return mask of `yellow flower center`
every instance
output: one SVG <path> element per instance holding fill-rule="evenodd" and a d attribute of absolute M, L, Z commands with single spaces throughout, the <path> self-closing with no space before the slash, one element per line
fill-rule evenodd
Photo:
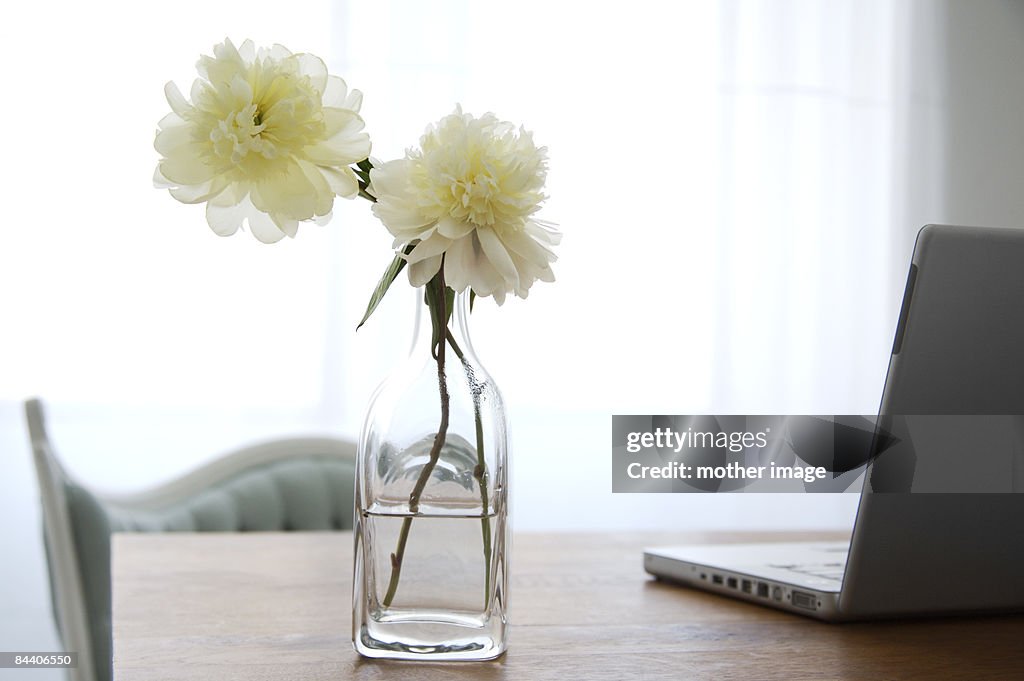
<path fill-rule="evenodd" d="M 495 217 L 492 200 L 501 190 L 499 183 L 496 179 L 484 173 L 480 172 L 471 177 L 463 179 L 456 179 L 451 182 L 450 189 L 452 200 L 450 215 L 458 220 L 467 220 L 479 225 L 494 225 Z"/>
<path fill-rule="evenodd" d="M 288 159 L 302 156 L 304 149 L 322 139 L 325 132 L 321 95 L 312 85 L 308 76 L 298 75 L 296 63 L 288 60 L 278 62 L 269 59 L 248 65 L 232 64 L 236 69 L 230 80 L 226 78 L 211 84 L 194 98 L 196 131 L 201 139 L 209 144 L 207 158 L 223 172 L 234 171 L 252 181 L 281 171 Z"/>
<path fill-rule="evenodd" d="M 477 120 L 460 114 L 447 117 L 421 138 L 421 149 L 412 151 L 410 157 L 414 162 L 411 180 L 417 188 L 418 203 L 422 213 L 435 219 L 448 216 L 458 221 L 503 230 L 521 228 L 527 217 L 536 211 L 544 197 L 542 190 L 545 174 L 545 154 L 543 149 L 538 149 L 527 134 L 519 134 L 510 126 L 499 122 L 491 113 Z"/>
<path fill-rule="evenodd" d="M 234 164 L 240 164 L 250 152 L 261 155 L 265 160 L 277 157 L 277 150 L 273 142 L 260 136 L 267 126 L 261 122 L 261 116 L 255 104 L 250 104 L 240 111 L 230 114 L 210 131 L 210 140 L 213 144 L 215 154 L 222 159 L 229 160 Z"/>

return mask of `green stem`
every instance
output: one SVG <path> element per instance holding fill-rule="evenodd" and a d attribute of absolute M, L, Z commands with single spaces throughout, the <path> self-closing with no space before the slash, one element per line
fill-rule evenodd
<path fill-rule="evenodd" d="M 394 598 L 397 588 L 409 532 L 411 525 L 412 517 L 406 517 L 403 520 L 399 536 L 398 545 L 395 552 L 390 555 L 392 571 L 387 593 L 384 598 L 383 603 L 385 607 L 389 606 Z"/>
<path fill-rule="evenodd" d="M 436 359 L 441 408 L 441 421 L 430 452 L 428 462 L 423 468 L 410 495 L 409 502 L 409 511 L 412 516 L 418 512 L 421 495 L 439 459 L 441 451 L 445 443 L 449 424 L 450 400 L 445 378 L 445 342 L 439 342 L 437 348 Z M 392 570 L 388 588 L 383 600 L 383 605 L 388 608 L 394 599 L 397 589 L 412 519 L 410 515 L 403 520 L 396 549 L 391 555 Z M 435 279 L 438 284 L 441 294 L 435 297 L 427 296 L 428 306 L 438 306 L 437 314 L 432 315 L 435 336 L 440 338 L 443 333 L 440 328 L 447 330 L 447 321 L 445 287 L 442 267 Z"/>
<path fill-rule="evenodd" d="M 474 470 L 474 476 L 478 482 L 481 498 L 482 511 L 481 520 L 483 544 L 485 563 L 485 595 L 484 608 L 487 609 L 490 593 L 491 546 L 492 542 L 486 476 L 486 467 L 484 455 L 484 442 L 482 420 L 479 396 L 474 393 L 473 399 L 478 463 Z M 456 342 L 450 330 L 446 330 L 446 337 L 454 352 L 469 372 L 465 356 Z"/>

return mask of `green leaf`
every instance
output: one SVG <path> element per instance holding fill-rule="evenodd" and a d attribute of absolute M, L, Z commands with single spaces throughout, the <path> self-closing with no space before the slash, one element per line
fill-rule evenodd
<path fill-rule="evenodd" d="M 443 338 L 445 325 L 441 320 L 440 315 L 440 307 L 442 299 L 439 289 L 440 287 L 440 271 L 439 274 L 430 280 L 425 287 L 424 293 L 427 306 L 431 317 L 432 337 L 431 353 L 435 359 L 437 358 L 439 344 Z"/>
<path fill-rule="evenodd" d="M 363 159 L 356 164 L 358 168 L 368 174 L 373 167 L 369 159 Z"/>
<path fill-rule="evenodd" d="M 453 313 L 454 307 L 455 291 L 447 286 L 445 299 L 446 303 L 446 315 L 445 326 L 447 326 L 451 319 Z"/>
<path fill-rule="evenodd" d="M 448 325 L 453 314 L 454 307 L 455 291 L 445 285 L 443 298 L 440 290 L 443 285 L 443 269 L 437 273 L 425 287 L 425 301 L 430 312 L 432 327 L 432 354 L 436 359 L 440 343 L 444 343 L 447 333 Z M 440 311 L 442 303 L 444 307 L 444 313 L 443 320 Z"/>
<path fill-rule="evenodd" d="M 410 244 L 405 247 L 402 253 L 395 256 L 395 257 L 382 276 L 373 292 L 365 313 L 362 319 L 357 326 L 357 330 L 366 322 L 375 310 L 391 285 L 405 266 L 407 261 L 401 256 L 410 254 L 415 244 Z"/>
<path fill-rule="evenodd" d="M 469 308 L 472 313 L 474 306 L 476 298 L 476 294 L 474 290 L 470 289 Z"/>

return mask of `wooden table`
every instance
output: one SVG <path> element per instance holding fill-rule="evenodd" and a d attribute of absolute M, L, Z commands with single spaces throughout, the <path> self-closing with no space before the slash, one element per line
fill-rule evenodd
<path fill-rule="evenodd" d="M 350 639 L 351 533 L 272 533 L 264 534 L 119 534 L 113 542 L 113 619 L 115 681 L 300 679 L 306 681 L 356 679 L 612 680 L 633 679 L 1024 679 L 1024 616 L 834 625 L 652 581 L 641 569 L 641 547 L 658 543 L 835 539 L 835 534 L 519 534 L 514 541 L 510 593 L 512 632 L 509 653 L 495 662 L 434 664 L 362 660 L 354 651 Z"/>

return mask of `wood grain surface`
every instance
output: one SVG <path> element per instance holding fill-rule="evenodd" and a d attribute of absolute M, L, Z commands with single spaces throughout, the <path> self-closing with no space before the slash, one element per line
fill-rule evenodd
<path fill-rule="evenodd" d="M 510 605 L 512 626 L 509 652 L 497 661 L 479 663 L 384 662 L 361 659 L 351 647 L 351 605 L 352 533 L 176 534 L 116 534 L 113 544 L 113 605 L 114 677 L 116 681 L 188 680 L 192 681 L 385 679 L 427 681 L 438 679 L 611 680 L 640 679 L 1024 679 L 1024 617 L 983 617 L 834 625 L 653 581 L 641 570 L 642 547 L 672 543 L 833 539 L 843 535 L 783 533 L 709 534 L 516 534 L 511 561 Z"/>

